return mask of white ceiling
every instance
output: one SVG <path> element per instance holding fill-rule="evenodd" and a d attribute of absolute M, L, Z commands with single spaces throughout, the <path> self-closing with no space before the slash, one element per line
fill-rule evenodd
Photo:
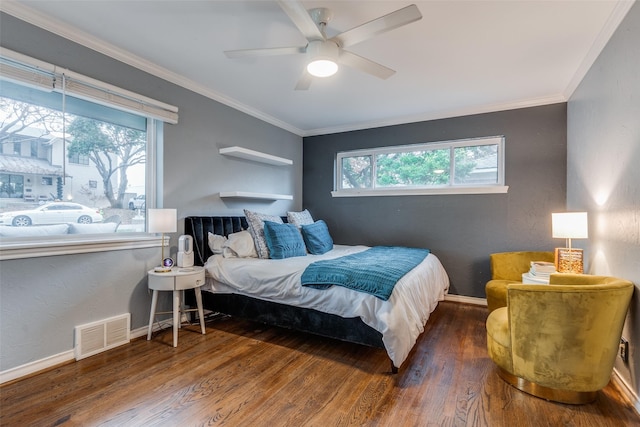
<path fill-rule="evenodd" d="M 68 38 L 302 136 L 312 135 L 560 102 L 567 100 L 633 3 L 629 1 L 606 0 L 392 1 L 303 1 L 305 8 L 328 7 L 334 13 L 326 34 L 331 36 L 413 3 L 417 5 L 423 16 L 421 20 L 353 46 L 349 50 L 394 69 L 397 73 L 385 81 L 343 66 L 334 77 L 314 80 L 308 91 L 295 91 L 294 86 L 302 74 L 305 55 L 296 55 L 229 60 L 222 51 L 247 48 L 304 46 L 307 42 L 275 1 L 173 1 L 169 0 L 111 1 L 94 0 L 74 1 L 43 0 L 14 2 L 2 0 L 0 9 Z"/>

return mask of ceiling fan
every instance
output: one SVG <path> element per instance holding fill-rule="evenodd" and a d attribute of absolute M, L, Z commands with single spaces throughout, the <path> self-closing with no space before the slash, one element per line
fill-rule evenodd
<path fill-rule="evenodd" d="M 306 90 L 310 87 L 313 77 L 326 77 L 336 73 L 339 63 L 359 70 L 385 80 L 396 72 L 392 69 L 344 49 L 350 46 L 421 19 L 422 15 L 415 4 L 400 9 L 329 38 L 325 35 L 325 28 L 332 16 L 331 11 L 325 8 L 317 8 L 307 11 L 299 1 L 278 1 L 280 6 L 307 40 L 308 44 L 304 46 L 232 50 L 223 52 L 229 58 L 256 57 L 277 55 L 300 54 L 306 54 L 308 58 L 308 64 L 302 76 L 295 87 L 296 90 Z M 320 66 L 319 71 L 313 66 Z"/>

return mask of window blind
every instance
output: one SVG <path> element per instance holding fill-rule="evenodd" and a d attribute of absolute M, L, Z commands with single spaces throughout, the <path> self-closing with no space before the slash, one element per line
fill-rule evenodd
<path fill-rule="evenodd" d="M 63 75 L 66 80 L 65 88 L 66 94 L 110 107 L 154 118 L 175 125 L 178 121 L 178 108 L 174 106 L 137 94 L 74 72 L 27 56 L 4 48 L 0 48 L 0 79 L 17 82 L 39 90 L 51 92 L 63 92 L 62 83 Z"/>

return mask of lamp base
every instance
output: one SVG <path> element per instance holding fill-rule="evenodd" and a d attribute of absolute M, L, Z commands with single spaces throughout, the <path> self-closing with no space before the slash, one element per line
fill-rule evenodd
<path fill-rule="evenodd" d="M 154 272 L 159 273 L 164 273 L 169 272 L 173 269 L 170 267 L 158 266 L 154 268 Z"/>
<path fill-rule="evenodd" d="M 555 248 L 555 263 L 556 271 L 560 273 L 584 274 L 583 255 L 583 249 L 565 248 Z"/>

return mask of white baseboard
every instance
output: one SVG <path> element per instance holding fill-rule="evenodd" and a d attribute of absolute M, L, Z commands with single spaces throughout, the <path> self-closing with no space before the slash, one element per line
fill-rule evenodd
<path fill-rule="evenodd" d="M 32 362 L 12 368 L 4 371 L 0 371 L 0 385 L 5 383 L 11 381 L 37 373 L 41 371 L 47 370 L 64 363 L 75 361 L 74 349 L 70 349 L 70 350 L 54 355 Z M 131 331 L 130 334 L 130 339 L 146 336 L 148 332 L 148 325 Z M 172 325 L 165 326 L 155 323 L 153 330 L 154 332 L 160 329 L 164 329 Z"/>
<path fill-rule="evenodd" d="M 613 374 L 611 380 L 618 388 L 622 393 L 629 401 L 632 405 L 637 413 L 640 415 L 640 399 L 633 390 L 627 382 L 620 376 L 618 371 L 614 367 Z"/>
<path fill-rule="evenodd" d="M 18 379 L 53 367 L 67 362 L 75 360 L 74 351 L 73 349 L 54 355 L 32 362 L 22 365 L 0 372 L 0 384 Z"/>
<path fill-rule="evenodd" d="M 449 301 L 477 305 L 483 306 L 487 306 L 487 302 L 486 298 L 481 298 L 465 296 L 448 294 L 445 297 L 445 301 Z"/>

